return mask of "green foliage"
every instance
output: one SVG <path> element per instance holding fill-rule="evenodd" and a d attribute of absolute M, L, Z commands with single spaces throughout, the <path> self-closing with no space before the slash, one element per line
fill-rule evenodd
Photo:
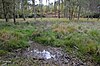
<path fill-rule="evenodd" d="M 27 44 L 24 38 L 23 34 L 11 31 L 5 30 L 1 30 L 0 35 L 0 40 L 1 42 L 0 47 L 1 45 L 0 49 L 4 49 L 10 51 L 14 49 L 22 48 L 23 47 L 27 46 Z"/>
<path fill-rule="evenodd" d="M 9 52 L 2 50 L 0 50 L 0 56 L 3 56 L 7 54 Z"/>
<path fill-rule="evenodd" d="M 1 50 L 12 51 L 16 49 L 23 48 L 25 48 L 29 46 L 28 43 L 29 38 L 34 30 L 34 27 L 32 27 L 28 25 L 27 26 L 26 28 L 25 25 L 20 25 L 12 26 L 14 25 L 10 26 L 11 25 L 7 26 L 7 24 L 5 28 L 5 26 L 3 27 L 4 26 L 0 26 L 4 29 L 0 29 L 0 48 Z M 23 27 L 22 28 L 22 26 L 23 26 Z M 6 27 L 7 27 L 7 28 L 6 29 Z M 21 27 L 21 28 L 20 29 L 20 27 Z"/>
<path fill-rule="evenodd" d="M 85 59 L 89 56 L 87 56 L 88 54 L 91 58 L 91 60 L 95 60 L 95 61 L 99 62 L 100 58 L 99 60 L 98 58 L 100 54 L 99 47 L 100 49 L 99 45 L 100 47 L 100 32 L 99 30 L 89 29 L 91 30 L 83 29 L 82 25 L 80 29 L 78 26 L 77 30 L 74 26 L 74 28 L 71 26 L 66 26 L 68 27 L 64 26 L 62 26 L 58 25 L 60 26 L 55 25 L 56 27 L 51 28 L 53 29 L 47 30 L 47 31 L 43 29 L 43 31 L 38 33 L 38 35 L 37 37 L 35 33 L 35 36 L 33 33 L 33 38 L 34 36 L 33 40 L 34 40 L 45 45 L 49 45 L 58 47 L 62 47 L 66 49 L 66 51 L 72 52 L 74 51 L 78 51 L 75 53 L 78 57 L 83 58 L 85 57 Z"/>
<path fill-rule="evenodd" d="M 40 36 L 36 37 L 38 36 L 35 37 L 34 35 L 33 38 L 34 36 L 36 41 L 41 43 L 45 45 L 54 45 L 52 43 L 55 39 L 55 33 L 54 33 L 51 31 L 45 31 L 47 32 L 42 32 L 41 31 Z"/>
<path fill-rule="evenodd" d="M 90 37 L 94 40 L 99 42 L 100 40 L 100 31 L 97 30 L 93 30 L 89 32 Z"/>

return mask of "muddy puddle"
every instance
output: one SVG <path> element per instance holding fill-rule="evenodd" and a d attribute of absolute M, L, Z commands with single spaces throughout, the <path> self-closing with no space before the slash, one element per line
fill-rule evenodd
<path fill-rule="evenodd" d="M 28 51 L 23 52 L 23 55 L 28 58 L 33 58 L 35 60 L 41 61 L 43 65 L 44 64 L 51 64 L 51 66 L 53 65 L 56 66 L 86 66 L 85 63 L 84 63 L 80 60 L 79 59 L 74 57 L 70 57 L 66 52 L 65 54 L 61 48 L 57 48 L 48 46 L 43 46 L 37 43 L 31 41 L 29 42 L 30 46 L 27 50 Z"/>
<path fill-rule="evenodd" d="M 16 53 L 13 55 L 11 55 L 4 57 L 2 61 L 4 66 L 13 66 L 11 65 L 6 65 L 9 64 L 22 64 L 17 66 L 96 66 L 90 62 L 83 62 L 78 58 L 69 54 L 65 52 L 63 51 L 65 50 L 61 50 L 63 49 L 59 47 L 59 48 L 56 47 L 44 46 L 41 44 L 35 43 L 37 42 L 29 41 L 30 47 L 26 49 L 22 50 L 18 50 L 14 52 Z M 10 60 L 8 59 L 15 59 L 12 61 Z M 13 63 L 14 60 L 16 61 L 14 62 Z M 8 60 L 3 60 L 6 59 Z M 98 66 L 100 65 L 95 65 Z M 37 65 L 34 65 L 35 64 Z"/>

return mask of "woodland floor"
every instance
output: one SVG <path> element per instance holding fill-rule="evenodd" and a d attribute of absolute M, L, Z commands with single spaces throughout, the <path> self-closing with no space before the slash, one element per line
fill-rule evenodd
<path fill-rule="evenodd" d="M 100 66 L 100 21 L 91 22 L 91 20 L 88 22 L 84 21 L 80 22 L 68 21 L 62 19 L 60 20 L 56 19 L 56 20 L 53 19 L 49 20 L 43 19 L 41 22 L 41 20 L 22 22 L 18 22 L 15 26 L 12 22 L 8 23 L 1 21 L 0 26 L 0 66 Z"/>

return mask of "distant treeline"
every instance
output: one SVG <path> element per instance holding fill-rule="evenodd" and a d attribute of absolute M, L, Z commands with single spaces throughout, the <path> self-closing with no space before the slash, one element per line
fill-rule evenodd
<path fill-rule="evenodd" d="M 53 0 L 55 1 L 51 3 L 50 1 L 52 0 L 46 0 L 46 5 L 43 4 L 44 0 L 38 0 L 39 2 L 40 3 L 36 4 L 37 0 L 0 0 L 0 18 L 4 18 L 7 23 L 8 21 L 8 19 L 11 18 L 15 21 L 13 22 L 16 23 L 16 18 L 23 18 L 23 20 L 27 20 L 24 18 L 41 18 L 45 17 L 49 14 L 51 14 L 51 16 L 53 15 L 54 17 L 54 15 L 58 17 L 56 18 L 69 18 L 69 20 L 71 20 L 77 17 L 78 21 L 80 18 L 80 17 L 91 18 L 98 18 L 99 20 L 100 16 L 100 0 Z"/>

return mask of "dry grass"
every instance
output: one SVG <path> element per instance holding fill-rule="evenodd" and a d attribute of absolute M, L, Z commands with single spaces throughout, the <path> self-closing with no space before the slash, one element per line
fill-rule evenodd
<path fill-rule="evenodd" d="M 35 19 L 39 21 L 43 21 L 42 22 L 46 21 L 49 22 L 47 21 L 52 22 L 70 22 L 70 20 L 67 18 L 59 18 L 61 19 L 57 18 L 41 18 L 43 19 L 39 18 Z M 87 20 L 87 18 L 80 18 L 80 20 L 78 21 L 77 18 L 74 18 L 74 20 L 71 20 L 71 22 L 96 22 L 100 22 L 100 20 L 99 20 L 96 18 L 91 19 Z M 25 21 L 21 18 L 16 19 L 17 22 L 31 22 L 36 20 L 34 19 L 35 18 L 26 18 L 26 21 Z M 0 19 L 0 22 L 5 22 L 5 20 L 4 19 Z M 13 22 L 13 19 L 9 19 L 9 22 Z"/>

